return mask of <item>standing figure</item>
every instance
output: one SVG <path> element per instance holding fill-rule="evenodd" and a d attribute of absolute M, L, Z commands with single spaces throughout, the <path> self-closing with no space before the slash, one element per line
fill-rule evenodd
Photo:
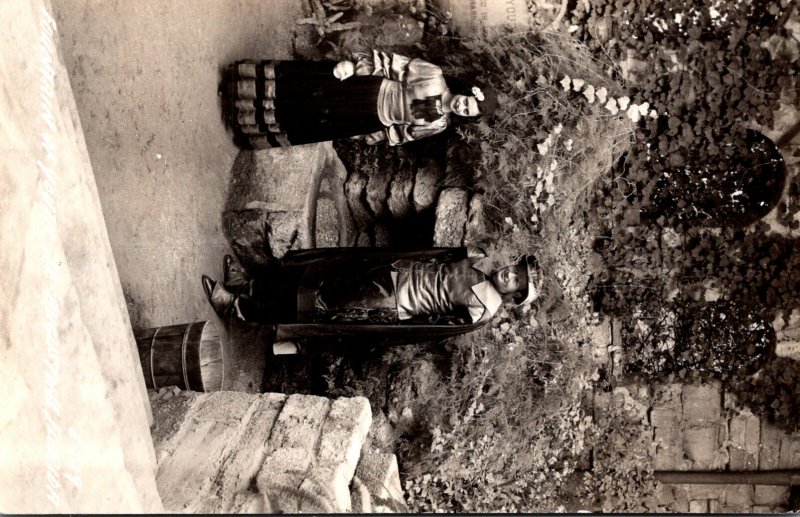
<path fill-rule="evenodd" d="M 348 248 L 330 248 L 292 251 L 250 281 L 235 274 L 231 258 L 226 255 L 225 266 L 226 287 L 204 275 L 203 287 L 212 306 L 221 317 L 276 325 L 278 340 L 309 341 L 334 338 L 365 339 L 372 343 L 405 343 L 445 337 L 472 331 L 490 321 L 507 296 L 519 305 L 533 300 L 538 296 L 540 280 L 535 258 L 524 255 L 519 261 L 497 269 L 481 250 L 462 248 L 441 248 L 417 251 L 394 251 L 383 249 Z"/>
<path fill-rule="evenodd" d="M 442 132 L 448 125 L 451 115 L 473 118 L 493 113 L 497 106 L 497 97 L 492 89 L 444 77 L 440 68 L 423 60 L 375 51 L 370 54 L 356 53 L 351 61 L 241 61 L 231 65 L 221 87 L 225 116 L 234 133 L 237 142 L 241 147 L 260 149 L 327 141 L 340 138 L 364 138 L 370 145 L 386 140 L 391 145 L 398 145 Z"/>

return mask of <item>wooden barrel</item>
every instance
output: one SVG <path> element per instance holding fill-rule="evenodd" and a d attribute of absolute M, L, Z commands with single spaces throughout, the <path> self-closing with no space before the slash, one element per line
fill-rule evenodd
<path fill-rule="evenodd" d="M 164 386 L 177 386 L 181 389 L 203 392 L 222 390 L 224 380 L 224 361 L 220 335 L 214 323 L 209 320 L 191 323 L 146 329 L 134 332 L 147 388 L 158 389 Z"/>

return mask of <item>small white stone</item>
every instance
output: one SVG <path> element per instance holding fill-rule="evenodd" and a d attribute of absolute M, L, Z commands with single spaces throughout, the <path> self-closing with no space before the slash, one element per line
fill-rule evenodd
<path fill-rule="evenodd" d="M 586 97 L 586 98 L 591 105 L 595 102 L 595 90 L 593 85 L 588 85 L 585 89 L 583 93 L 584 97 Z"/>
<path fill-rule="evenodd" d="M 605 108 L 610 112 L 615 115 L 619 112 L 619 109 L 617 105 L 617 101 L 616 100 L 612 98 L 606 103 Z"/>
<path fill-rule="evenodd" d="M 605 87 L 601 87 L 601 88 L 596 90 L 595 94 L 597 99 L 600 103 L 605 104 L 607 101 L 607 90 Z"/>
<path fill-rule="evenodd" d="M 573 79 L 572 81 L 573 89 L 575 92 L 579 92 L 583 87 L 585 85 L 585 81 L 582 79 Z"/>
<path fill-rule="evenodd" d="M 704 298 L 706 302 L 711 302 L 716 301 L 721 297 L 721 293 L 719 290 L 711 288 L 712 289 L 707 289 L 704 294 Z"/>
<path fill-rule="evenodd" d="M 641 116 L 645 116 L 649 113 L 648 112 L 650 106 L 648 101 L 638 106 L 638 109 Z"/>
<path fill-rule="evenodd" d="M 658 114 L 656 110 L 655 109 L 651 109 L 649 114 L 650 118 L 655 119 L 659 118 L 658 117 Z"/>
<path fill-rule="evenodd" d="M 570 87 L 571 79 L 567 74 L 560 82 L 564 91 L 569 91 Z"/>
<path fill-rule="evenodd" d="M 625 110 L 628 108 L 630 101 L 629 97 L 625 96 L 623 97 L 622 97 L 617 100 L 619 107 L 621 110 Z"/>
<path fill-rule="evenodd" d="M 626 113 L 629 119 L 634 122 L 638 122 L 641 118 L 641 115 L 638 109 L 638 106 L 634 104 L 629 107 Z"/>

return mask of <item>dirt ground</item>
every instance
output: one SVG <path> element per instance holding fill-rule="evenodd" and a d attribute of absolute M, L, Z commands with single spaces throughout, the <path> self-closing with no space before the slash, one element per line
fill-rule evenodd
<path fill-rule="evenodd" d="M 221 278 L 223 254 L 230 252 L 220 227 L 230 170 L 238 151 L 222 125 L 217 92 L 222 67 L 234 60 L 251 57 L 286 59 L 292 57 L 295 23 L 308 9 L 304 0 L 110 0 L 52 0 L 68 72 L 82 122 L 113 251 L 134 328 L 158 326 L 216 318 L 204 296 L 200 280 L 201 273 Z M 305 44 L 301 34 L 297 44 Z"/>

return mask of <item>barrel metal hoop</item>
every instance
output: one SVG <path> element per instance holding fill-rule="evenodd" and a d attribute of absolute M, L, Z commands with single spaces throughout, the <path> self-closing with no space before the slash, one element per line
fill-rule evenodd
<path fill-rule="evenodd" d="M 191 330 L 195 323 L 190 323 L 187 327 L 184 332 L 181 348 L 181 353 L 182 361 L 181 368 L 186 390 L 191 390 L 187 373 L 186 352 L 188 338 Z"/>
<path fill-rule="evenodd" d="M 154 351 L 158 332 L 160 331 L 162 327 L 160 327 L 155 330 L 151 341 L 150 358 L 150 366 L 151 378 L 154 390 L 158 390 L 159 389 L 156 383 L 156 378 L 154 372 Z"/>

